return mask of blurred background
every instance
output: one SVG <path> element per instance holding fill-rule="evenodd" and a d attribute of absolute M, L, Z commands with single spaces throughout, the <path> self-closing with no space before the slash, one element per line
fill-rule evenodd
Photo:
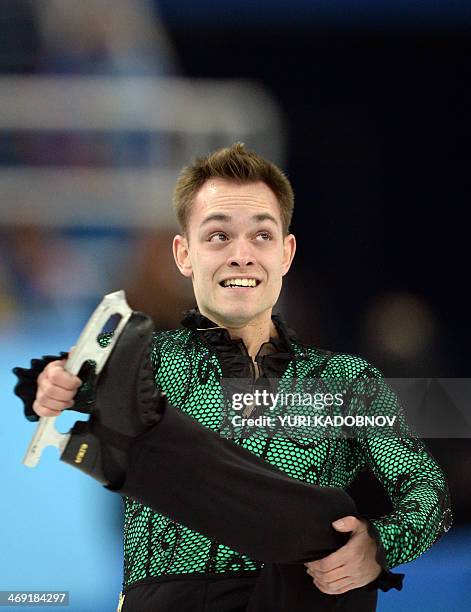
<path fill-rule="evenodd" d="M 29 364 L 29 358 L 69 349 L 102 295 L 123 287 L 131 305 L 152 315 L 160 329 L 178 327 L 182 311 L 194 305 L 190 284 L 176 272 L 170 248 L 176 227 L 171 206 L 171 190 L 181 167 L 197 156 L 239 140 L 284 167 L 296 191 L 296 206 L 292 230 L 298 238 L 298 253 L 278 308 L 303 340 L 331 350 L 361 354 L 375 363 L 390 377 L 470 377 L 468 346 L 471 340 L 468 291 L 471 105 L 471 5 L 467 2 L 444 0 L 293 0 L 288 4 L 277 0 L 209 2 L 132 0 L 0 0 L 0 389 L 6 417 L 0 430 L 2 469 L 0 590 L 70 590 L 71 612 L 113 611 L 120 588 L 122 564 L 121 501 L 58 461 L 56 449 L 48 450 L 36 471 L 21 466 L 21 459 L 35 427 L 24 419 L 20 402 L 13 394 L 12 366 Z M 429 553 L 401 569 L 407 573 L 403 592 L 381 593 L 378 610 L 468 610 L 471 591 L 471 545 L 470 440 L 457 438 L 426 441 L 449 478 L 455 521 L 453 528 Z M 388 511 L 388 500 L 369 474 L 363 474 L 351 492 L 375 516 Z M 60 417 L 66 431 L 74 416 Z"/>

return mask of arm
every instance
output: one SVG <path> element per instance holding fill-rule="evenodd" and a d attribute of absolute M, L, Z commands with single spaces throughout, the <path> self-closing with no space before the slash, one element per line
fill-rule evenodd
<path fill-rule="evenodd" d="M 350 394 L 348 400 L 348 413 L 369 416 L 379 415 L 397 418 L 393 427 L 385 432 L 356 430 L 352 441 L 365 465 L 370 467 L 389 495 L 393 506 L 393 512 L 378 519 L 343 517 L 343 525 L 338 521 L 332 525 L 337 530 L 351 533 L 350 540 L 336 552 L 320 560 L 306 564 L 307 570 L 320 590 L 329 594 L 339 594 L 366 584 L 376 585 L 383 590 L 394 588 L 401 589 L 403 574 L 394 574 L 388 570 L 393 567 L 412 560 L 427 550 L 451 525 L 451 514 L 447 484 L 443 473 L 421 440 L 414 437 L 404 417 L 395 395 L 383 379 L 380 372 L 359 358 L 342 355 L 340 366 L 344 366 L 347 357 L 349 370 L 355 372 L 357 377 L 350 386 Z"/>
<path fill-rule="evenodd" d="M 375 391 L 365 403 L 366 413 L 371 414 L 397 416 L 393 429 L 386 434 L 379 435 L 357 436 L 354 442 L 358 447 L 366 465 L 370 468 L 384 487 L 393 505 L 393 512 L 380 518 L 369 520 L 368 531 L 378 544 L 378 561 L 385 570 L 413 560 L 425 552 L 450 528 L 452 520 L 448 488 L 444 474 L 422 441 L 414 436 L 406 421 L 395 394 L 381 377 L 381 373 L 375 368 L 369 367 L 365 373 L 366 376 L 376 378 Z"/>

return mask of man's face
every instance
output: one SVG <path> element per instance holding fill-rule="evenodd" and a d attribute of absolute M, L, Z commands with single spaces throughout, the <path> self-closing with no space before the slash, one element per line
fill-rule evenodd
<path fill-rule="evenodd" d="M 270 317 L 272 308 L 278 299 L 282 284 L 282 276 L 288 272 L 295 250 L 295 239 L 293 235 L 283 237 L 281 216 L 278 201 L 269 187 L 263 182 L 241 184 L 218 178 L 207 180 L 195 197 L 188 222 L 188 237 L 176 236 L 174 240 L 174 256 L 180 270 L 186 277 L 191 277 L 198 306 L 202 313 L 219 324 L 228 327 L 238 327 Z"/>

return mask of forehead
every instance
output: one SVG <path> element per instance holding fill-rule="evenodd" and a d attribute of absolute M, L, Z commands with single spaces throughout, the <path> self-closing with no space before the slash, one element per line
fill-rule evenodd
<path fill-rule="evenodd" d="M 231 218 L 250 217 L 264 213 L 270 214 L 281 226 L 281 216 L 280 207 L 276 197 L 270 188 L 262 181 L 241 184 L 220 178 L 214 178 L 206 181 L 197 193 L 193 202 L 189 219 L 190 225 L 200 225 L 207 217 L 216 213 L 227 213 Z"/>

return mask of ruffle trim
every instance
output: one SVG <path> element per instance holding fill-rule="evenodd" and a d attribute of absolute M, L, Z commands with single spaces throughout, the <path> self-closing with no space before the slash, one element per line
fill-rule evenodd
<path fill-rule="evenodd" d="M 374 539 L 377 545 L 376 559 L 377 563 L 381 566 L 382 570 L 378 577 L 372 582 L 367 585 L 367 590 L 377 588 L 383 591 L 388 591 L 394 588 L 400 591 L 403 587 L 403 581 L 405 574 L 401 573 L 395 573 L 391 572 L 387 563 L 385 550 L 378 530 L 368 517 L 361 515 L 359 516 L 366 521 L 368 535 Z"/>
<path fill-rule="evenodd" d="M 195 308 L 185 312 L 181 324 L 187 328 L 197 332 L 199 339 L 213 352 L 217 353 L 220 358 L 224 377 L 251 378 L 252 374 L 253 363 L 242 340 L 232 340 L 227 329 L 219 326 L 201 313 Z M 288 362 L 297 358 L 296 354 L 290 340 L 296 340 L 296 333 L 285 324 L 280 315 L 274 313 L 272 320 L 278 332 L 278 338 L 270 338 L 270 343 L 275 347 L 275 352 L 266 354 L 259 357 L 264 371 L 271 377 L 280 378 L 285 370 Z"/>

